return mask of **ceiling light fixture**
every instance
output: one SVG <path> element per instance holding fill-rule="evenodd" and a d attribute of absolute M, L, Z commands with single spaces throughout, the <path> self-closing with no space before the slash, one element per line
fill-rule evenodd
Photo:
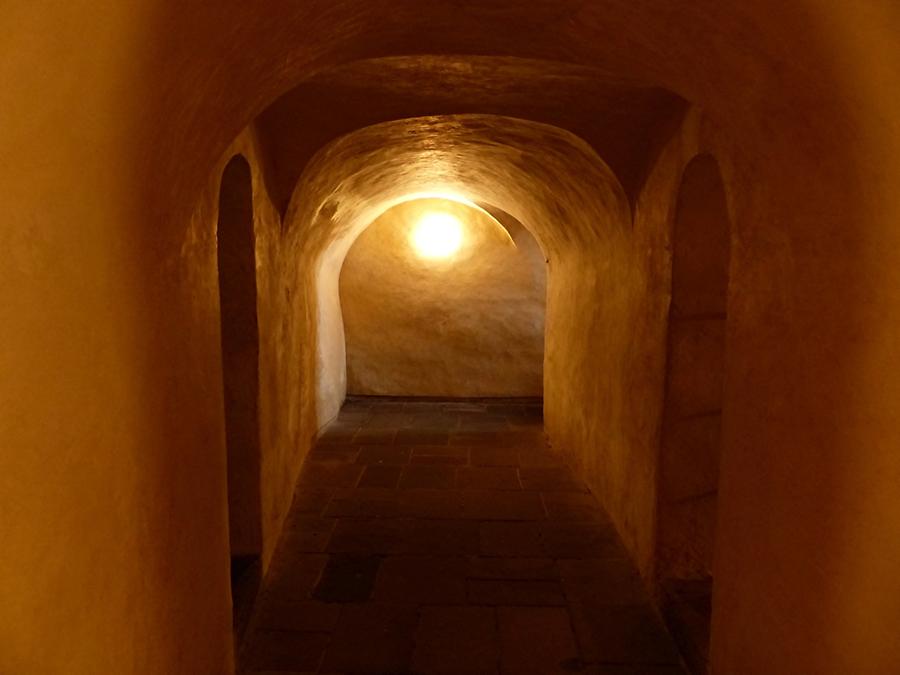
<path fill-rule="evenodd" d="M 446 258 L 454 254 L 462 245 L 463 231 L 461 222 L 455 217 L 447 213 L 439 212 L 426 213 L 417 223 L 410 234 L 410 241 L 420 257 L 433 259 Z"/>

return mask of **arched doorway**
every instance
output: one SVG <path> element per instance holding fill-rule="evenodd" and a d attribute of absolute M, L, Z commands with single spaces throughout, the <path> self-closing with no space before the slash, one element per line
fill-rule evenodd
<path fill-rule="evenodd" d="M 259 337 L 257 315 L 256 263 L 253 212 L 252 180 L 250 166 L 242 156 L 234 156 L 225 168 L 221 181 L 217 235 L 217 249 L 221 328 L 221 340 L 227 458 L 228 501 L 232 591 L 235 630 L 239 636 L 246 623 L 260 580 L 260 557 L 262 549 L 260 490 L 260 446 L 258 420 L 258 378 Z"/>
<path fill-rule="evenodd" d="M 347 390 L 350 395 L 441 397 L 520 397 L 540 399 L 543 393 L 543 370 L 547 264 L 536 240 L 524 226 L 507 215 L 503 224 L 480 207 L 445 198 L 432 197 L 407 200 L 380 214 L 354 242 L 345 258 L 340 277 L 340 296 L 346 342 Z"/>
<path fill-rule="evenodd" d="M 657 571 L 663 611 L 692 671 L 706 673 L 711 607 L 723 397 L 730 245 L 730 230 L 725 191 L 717 163 L 711 155 L 700 155 L 688 164 L 683 174 L 673 223 L 672 284 L 668 335 L 666 384 L 662 431 L 658 498 Z"/>

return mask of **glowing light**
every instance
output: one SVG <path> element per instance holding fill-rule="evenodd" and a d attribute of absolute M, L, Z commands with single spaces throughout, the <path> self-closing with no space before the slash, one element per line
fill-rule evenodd
<path fill-rule="evenodd" d="M 462 226 L 459 220 L 450 214 L 438 212 L 433 212 L 423 216 L 413 229 L 409 239 L 411 243 L 421 257 L 430 258 L 446 258 L 455 253 L 461 246 L 463 237 Z"/>

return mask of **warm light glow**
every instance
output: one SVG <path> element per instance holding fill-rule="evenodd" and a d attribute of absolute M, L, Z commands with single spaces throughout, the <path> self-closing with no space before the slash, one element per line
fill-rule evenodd
<path fill-rule="evenodd" d="M 460 248 L 462 241 L 462 225 L 458 219 L 450 214 L 438 212 L 433 212 L 425 215 L 421 218 L 412 231 L 410 238 L 411 243 L 421 257 L 430 258 L 445 258 L 451 256 Z"/>

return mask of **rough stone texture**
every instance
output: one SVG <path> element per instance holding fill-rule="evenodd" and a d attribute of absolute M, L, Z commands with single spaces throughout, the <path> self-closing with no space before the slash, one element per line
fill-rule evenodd
<path fill-rule="evenodd" d="M 262 550 L 260 495 L 259 366 L 259 334 L 257 314 L 256 255 L 255 247 L 252 178 L 250 166 L 242 156 L 235 156 L 224 169 L 221 182 L 217 228 L 217 261 L 220 304 L 223 384 L 228 481 L 229 540 L 231 556 L 248 555 L 258 556 Z"/>
<path fill-rule="evenodd" d="M 297 474 L 314 435 L 315 421 L 309 417 L 315 413 L 312 405 L 294 409 L 285 402 L 292 394 L 296 397 L 296 387 L 291 383 L 302 376 L 304 364 L 299 357 L 300 347 L 285 340 L 283 313 L 284 303 L 290 301 L 290 294 L 279 295 L 275 290 L 282 263 L 279 240 L 281 221 L 271 202 L 263 172 L 266 162 L 254 131 L 250 129 L 243 132 L 225 152 L 204 192 L 203 201 L 193 216 L 194 222 L 203 222 L 210 217 L 218 217 L 214 206 L 219 200 L 219 178 L 232 157 L 239 155 L 247 160 L 251 169 L 253 197 L 253 230 L 255 237 L 255 265 L 257 292 L 256 308 L 259 334 L 257 424 L 259 438 L 258 479 L 261 544 L 257 550 L 262 554 L 263 568 L 267 565 L 276 544 L 293 490 Z M 241 390 L 242 399 L 252 395 L 247 386 Z M 301 423 L 305 419 L 306 431 Z M 277 330 L 270 329 L 281 324 Z"/>
<path fill-rule="evenodd" d="M 320 475 L 323 463 L 334 467 L 401 468 L 403 473 L 436 470 L 449 478 L 439 489 L 404 483 L 377 491 L 379 500 L 396 508 L 362 514 L 331 508 L 336 500 L 369 502 L 374 492 L 360 480 L 311 513 L 307 499 L 295 499 L 240 660 L 245 675 L 262 675 L 280 667 L 284 672 L 443 675 L 516 675 L 604 671 L 608 667 L 652 665 L 671 675 L 682 673 L 672 641 L 655 612 L 638 573 L 598 502 L 571 474 L 543 438 L 539 401 L 485 399 L 466 402 L 462 412 L 458 402 L 406 400 L 361 397 L 351 399 L 305 462 L 300 478 Z M 512 473 L 516 485 L 474 488 L 460 478 L 486 453 L 520 443 L 523 428 L 540 440 L 501 471 Z M 446 430 L 446 446 L 425 446 L 430 457 L 440 448 L 464 450 L 463 463 L 437 466 L 414 464 L 415 453 L 395 444 L 397 435 L 405 429 Z M 566 520 L 555 520 L 550 507 L 566 494 L 589 506 Z M 394 436 L 363 448 L 358 441 L 369 428 L 394 428 Z M 334 453 L 328 436 L 335 429 L 350 437 L 345 447 L 359 451 Z M 363 450 L 376 450 L 398 465 L 373 465 Z M 452 440 L 488 434 L 489 441 L 469 446 L 450 445 Z M 536 455 L 553 467 L 533 468 Z"/>
<path fill-rule="evenodd" d="M 581 64 L 506 56 L 431 54 L 408 55 L 356 60 L 315 74 L 270 105 L 258 118 L 260 134 L 276 168 L 271 182 L 283 210 L 301 174 L 315 153 L 328 143 L 352 131 L 381 122 L 427 115 L 473 113 L 523 117 L 569 130 L 587 142 L 611 166 L 629 194 L 636 192 L 660 134 L 660 122 L 677 119 L 685 103 L 670 91 L 633 80 L 611 77 L 609 73 Z M 308 121 L 298 126 L 297 119 Z"/>
<path fill-rule="evenodd" d="M 726 355 L 726 332 L 731 228 L 727 201 L 718 166 L 710 155 L 699 155 L 685 167 L 679 191 L 673 225 L 672 292 L 667 341 L 667 372 L 663 413 L 659 476 L 656 575 L 665 584 L 668 579 L 706 579 L 711 576 L 714 562 L 717 495 L 722 444 L 721 431 Z"/>
<path fill-rule="evenodd" d="M 83 1 L 6 2 L 0 60 L 2 248 L 7 260 L 0 270 L 0 406 L 2 523 L 0 671 L 161 674 L 230 672 L 225 465 L 214 241 L 216 182 L 235 136 L 272 102 L 311 77 L 352 61 L 415 54 L 455 55 L 465 70 L 467 55 L 489 54 L 587 67 L 602 77 L 668 90 L 702 109 L 707 123 L 656 136 L 626 192 L 634 206 L 630 245 L 644 264 L 619 266 L 605 281 L 574 257 L 559 268 L 557 298 L 603 293 L 643 270 L 635 303 L 657 320 L 632 328 L 629 343 L 657 346 L 612 369 L 603 358 L 604 326 L 619 325 L 621 315 L 596 316 L 588 350 L 574 348 L 575 394 L 561 403 L 546 390 L 552 435 L 571 448 L 644 570 L 651 568 L 659 423 L 652 392 L 661 400 L 667 302 L 666 235 L 681 170 L 698 152 L 712 152 L 720 164 L 734 226 L 711 658 L 716 674 L 896 672 L 900 658 L 894 633 L 898 592 L 900 444 L 898 366 L 900 167 L 898 12 L 895 3 L 824 0 L 677 3 L 648 0 L 423 3 L 419 0 L 179 3 L 144 0 L 101 4 Z M 314 305 L 305 298 L 316 256 L 269 246 L 279 228 L 257 228 L 260 305 L 264 540 L 277 531 L 297 468 L 316 429 Z M 537 118 L 546 98 L 528 96 L 515 117 Z M 578 218 L 546 218 L 575 238 Z M 450 154 L 459 167 L 476 160 L 471 153 Z M 513 214 L 517 194 L 495 204 Z M 625 379 L 622 398 L 604 385 Z M 255 192 L 267 190 L 255 172 Z M 609 423 L 620 414 L 633 425 Z"/>
<path fill-rule="evenodd" d="M 510 232 L 484 211 L 445 199 L 421 199 L 397 205 L 377 218 L 356 240 L 345 259 L 340 278 L 340 297 L 347 347 L 347 388 L 349 394 L 444 396 L 541 396 L 542 378 L 546 283 L 545 260 L 533 237 L 521 225 L 509 223 Z M 409 243 L 409 235 L 423 215 L 437 212 L 455 216 L 463 225 L 463 242 L 460 250 L 447 259 L 423 259 Z"/>
<path fill-rule="evenodd" d="M 332 418 L 346 392 L 344 333 L 338 294 L 339 271 L 351 243 L 376 215 L 416 194 L 445 193 L 462 195 L 479 204 L 510 204 L 506 211 L 521 223 L 529 225 L 543 252 L 549 257 L 545 385 L 563 382 L 574 362 L 553 357 L 579 326 L 581 336 L 588 334 L 584 324 L 597 320 L 600 311 L 612 314 L 625 297 L 624 290 L 599 298 L 580 293 L 561 302 L 554 286 L 554 268 L 569 269 L 582 247 L 596 248 L 601 258 L 590 260 L 590 266 L 627 266 L 626 233 L 629 205 L 620 185 L 600 158 L 580 139 L 560 129 L 524 120 L 477 115 L 409 119 L 376 125 L 347 135 L 320 151 L 302 175 L 284 220 L 288 225 L 286 247 L 319 262 L 302 270 L 309 307 L 315 307 L 316 324 L 305 324 L 303 339 L 317 345 L 316 381 L 302 384 L 315 397 L 320 423 Z M 611 344 L 624 350 L 627 339 L 624 329 Z M 563 215 L 570 217 L 568 228 L 552 227 Z M 568 202 L 580 204 L 578 210 L 567 211 Z M 611 360 L 617 352 L 610 347 L 605 353 Z"/>

